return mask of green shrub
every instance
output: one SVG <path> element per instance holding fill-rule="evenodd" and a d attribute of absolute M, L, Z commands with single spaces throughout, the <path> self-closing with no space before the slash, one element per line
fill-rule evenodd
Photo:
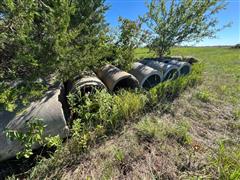
<path fill-rule="evenodd" d="M 119 121 L 128 119 L 132 117 L 144 108 L 146 101 L 146 96 L 140 93 L 135 92 L 121 91 L 117 94 L 112 96 L 104 90 L 102 91 L 98 91 L 94 94 L 90 94 L 88 95 L 82 96 L 78 94 L 72 95 L 69 96 L 69 101 L 71 105 L 71 109 L 81 121 L 88 130 L 90 130 L 98 125 L 102 125 L 104 127 L 109 131 L 115 130 L 121 122 Z"/>
<path fill-rule="evenodd" d="M 45 125 L 43 125 L 42 121 L 41 121 L 37 119 L 32 122 L 29 122 L 25 125 L 27 125 L 27 132 L 23 132 L 14 130 L 7 129 L 6 132 L 6 137 L 13 141 L 14 140 L 20 142 L 22 146 L 24 146 L 23 150 L 17 153 L 16 155 L 17 159 L 21 158 L 22 157 L 28 158 L 33 154 L 32 149 L 33 144 L 37 143 L 42 144 L 43 144 L 43 140 L 42 136 L 44 131 Z"/>

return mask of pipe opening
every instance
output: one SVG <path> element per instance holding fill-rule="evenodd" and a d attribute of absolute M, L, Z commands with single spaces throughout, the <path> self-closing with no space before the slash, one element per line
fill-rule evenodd
<path fill-rule="evenodd" d="M 142 86 L 144 89 L 149 89 L 155 86 L 161 82 L 161 77 L 158 75 L 154 74 L 154 75 L 149 76 L 145 81 Z"/>
<path fill-rule="evenodd" d="M 62 106 L 62 108 L 64 116 L 66 122 L 67 124 L 70 117 L 71 112 L 70 111 L 70 106 L 67 99 L 68 91 L 67 89 L 66 91 L 65 85 L 60 89 L 60 93 L 58 97 L 58 98 Z"/>
<path fill-rule="evenodd" d="M 180 69 L 180 74 L 182 75 L 186 75 L 190 73 L 190 67 L 186 65 L 184 66 Z"/>
<path fill-rule="evenodd" d="M 97 86 L 99 85 L 86 85 L 77 90 L 77 92 L 80 96 L 84 96 L 86 94 L 95 94 L 97 90 L 101 90 L 104 88 Z"/>
<path fill-rule="evenodd" d="M 127 78 L 122 79 L 118 82 L 116 84 L 113 89 L 113 91 L 117 91 L 121 89 L 134 89 L 138 87 L 138 82 L 131 77 L 127 77 Z"/>
<path fill-rule="evenodd" d="M 171 69 L 170 72 L 169 70 L 165 76 L 164 80 L 174 80 L 178 78 L 179 74 L 178 75 L 178 70 L 176 69 Z"/>

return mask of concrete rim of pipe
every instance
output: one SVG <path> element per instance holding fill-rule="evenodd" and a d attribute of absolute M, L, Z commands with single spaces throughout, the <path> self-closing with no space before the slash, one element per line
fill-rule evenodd
<path fill-rule="evenodd" d="M 70 88 L 70 92 L 72 93 L 76 93 L 78 91 L 82 93 L 82 94 L 89 93 L 93 93 L 96 89 L 101 90 L 106 88 L 102 81 L 95 76 L 86 76 L 88 77 L 84 77 L 77 80 L 76 81 L 73 85 L 72 83 L 72 87 Z"/>
<path fill-rule="evenodd" d="M 145 89 L 149 89 L 160 83 L 163 79 L 163 78 L 162 74 L 158 71 L 150 67 L 138 62 L 134 63 L 133 62 L 132 69 L 130 71 L 130 73 L 134 75 L 138 80 L 140 84 L 140 87 Z"/>
<path fill-rule="evenodd" d="M 176 65 L 164 63 L 162 60 L 163 59 L 157 58 L 153 59 L 147 58 L 149 59 L 145 59 L 141 61 L 140 62 L 140 63 L 144 63 L 143 64 L 152 68 L 162 73 L 163 75 L 163 81 L 170 80 L 174 80 L 179 77 L 180 73 L 179 75 L 178 67 Z"/>
<path fill-rule="evenodd" d="M 191 65 L 187 62 L 180 61 L 174 60 L 166 60 L 165 62 L 169 64 L 174 65 L 178 67 L 178 70 L 181 76 L 184 76 L 190 73 L 191 71 Z"/>
<path fill-rule="evenodd" d="M 164 81 L 169 80 L 174 80 L 178 78 L 179 76 L 179 71 L 177 67 L 174 66 L 172 67 L 165 72 L 164 75 Z"/>
<path fill-rule="evenodd" d="M 95 71 L 96 74 L 98 78 L 102 80 L 102 81 L 111 92 L 116 91 L 123 88 L 127 88 L 134 89 L 139 87 L 139 83 L 138 81 L 135 77 L 128 73 L 124 71 L 123 71 L 116 67 L 112 65 L 109 64 Z"/>

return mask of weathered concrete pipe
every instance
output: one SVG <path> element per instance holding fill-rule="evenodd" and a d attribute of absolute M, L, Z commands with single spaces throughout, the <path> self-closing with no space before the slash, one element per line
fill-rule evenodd
<path fill-rule="evenodd" d="M 58 135 L 63 138 L 68 136 L 69 130 L 66 122 L 68 118 L 66 113 L 64 111 L 64 106 L 66 105 L 66 101 L 63 87 L 62 89 L 59 87 L 54 89 L 50 90 L 46 93 L 45 97 L 38 101 L 31 103 L 25 110 L 25 107 L 21 113 L 4 111 L 0 113 L 0 161 L 2 161 L 14 157 L 16 153 L 22 150 L 22 145 L 18 142 L 9 140 L 6 136 L 4 130 L 7 129 L 15 130 L 23 132 L 27 131 L 26 130 L 26 123 L 29 122 L 34 121 L 35 118 L 39 118 L 46 126 L 43 135 L 46 136 L 50 135 L 53 136 Z M 40 147 L 40 145 L 36 144 L 33 147 L 34 150 Z"/>
<path fill-rule="evenodd" d="M 179 75 L 178 67 L 175 65 L 169 64 L 154 60 L 150 60 L 146 59 L 139 62 L 150 67 L 158 71 L 163 74 L 163 80 L 175 79 L 180 76 Z"/>
<path fill-rule="evenodd" d="M 110 91 L 115 91 L 123 88 L 127 88 L 134 89 L 139 87 L 139 83 L 137 79 L 132 75 L 124 71 L 123 71 L 116 67 L 112 65 L 107 65 L 100 69 L 99 69 L 96 71 L 95 72 L 98 78 L 103 81 L 103 82 Z"/>
<path fill-rule="evenodd" d="M 181 76 L 183 76 L 189 74 L 191 71 L 191 65 L 187 62 L 180 61 L 174 60 L 168 60 L 168 59 L 164 61 L 165 63 L 177 66 L 178 68 L 178 70 Z"/>
<path fill-rule="evenodd" d="M 135 62 L 137 63 L 134 63 L 131 70 L 130 71 L 131 74 L 135 76 L 138 80 L 140 84 L 140 88 L 141 87 L 145 89 L 149 89 L 160 83 L 163 79 L 163 77 L 162 73 L 156 70 L 141 63 Z"/>
<path fill-rule="evenodd" d="M 106 88 L 104 84 L 100 79 L 95 76 L 87 76 L 89 77 L 84 77 L 77 80 L 71 85 L 73 87 L 70 87 L 70 92 L 72 93 L 76 93 L 77 91 L 84 95 L 86 93 L 93 93 L 96 89 L 101 90 Z"/>

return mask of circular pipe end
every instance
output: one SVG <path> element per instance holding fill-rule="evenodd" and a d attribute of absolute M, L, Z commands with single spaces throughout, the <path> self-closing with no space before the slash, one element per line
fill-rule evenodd
<path fill-rule="evenodd" d="M 177 68 L 173 68 L 171 69 L 164 74 L 164 81 L 169 80 L 174 80 L 178 78 L 179 76 L 179 72 Z"/>

